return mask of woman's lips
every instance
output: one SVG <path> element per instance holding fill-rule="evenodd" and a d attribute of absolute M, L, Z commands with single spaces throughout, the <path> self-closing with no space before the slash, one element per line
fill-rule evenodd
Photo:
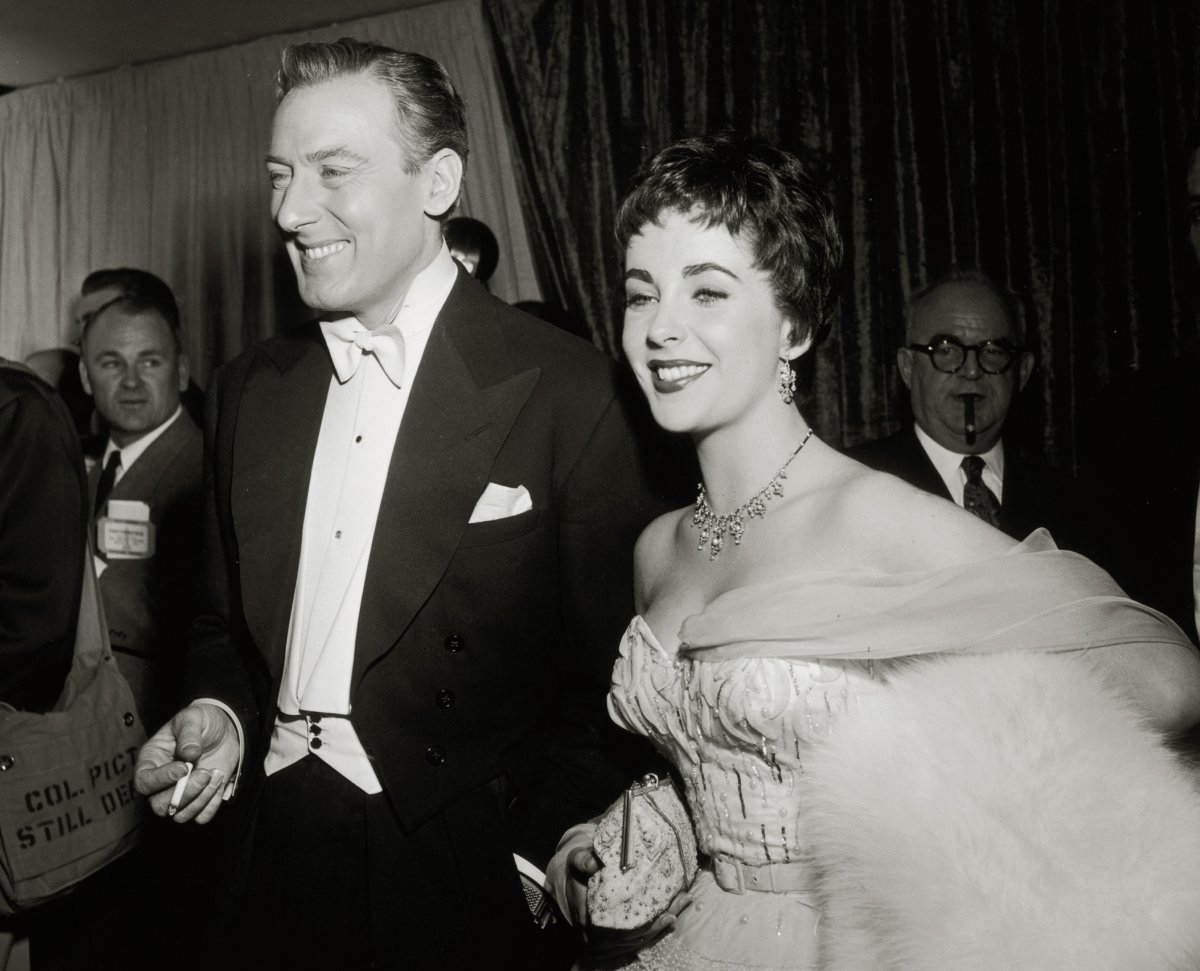
<path fill-rule="evenodd" d="M 692 383 L 709 369 L 710 365 L 689 361 L 669 360 L 671 361 L 651 361 L 647 364 L 652 377 L 655 390 L 664 393 L 672 393 L 683 389 Z"/>

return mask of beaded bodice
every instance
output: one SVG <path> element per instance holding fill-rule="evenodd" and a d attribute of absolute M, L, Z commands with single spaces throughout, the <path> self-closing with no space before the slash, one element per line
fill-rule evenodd
<path fill-rule="evenodd" d="M 624 634 L 609 697 L 609 710 L 616 722 L 631 731 L 647 736 L 677 767 L 684 782 L 702 853 L 727 854 L 752 865 L 801 859 L 805 854 L 805 838 L 798 826 L 798 787 L 803 784 L 805 752 L 866 694 L 880 687 L 878 665 L 870 662 L 741 658 L 706 662 L 689 657 L 685 648 L 673 656 L 663 649 L 644 619 L 636 616 Z"/>

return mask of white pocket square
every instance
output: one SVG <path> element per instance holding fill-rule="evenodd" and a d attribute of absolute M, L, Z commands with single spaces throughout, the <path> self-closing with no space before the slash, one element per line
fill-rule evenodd
<path fill-rule="evenodd" d="M 528 511 L 532 509 L 532 501 L 528 490 L 523 486 L 509 487 L 493 483 L 489 483 L 474 508 L 469 520 L 471 524 L 496 520 L 512 517 Z"/>

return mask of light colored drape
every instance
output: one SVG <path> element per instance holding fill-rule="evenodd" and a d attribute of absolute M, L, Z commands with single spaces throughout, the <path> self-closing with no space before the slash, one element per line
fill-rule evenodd
<path fill-rule="evenodd" d="M 488 223 L 500 241 L 501 259 L 490 288 L 507 301 L 540 298 L 519 205 L 508 135 L 489 36 L 477 0 L 454 0 L 309 31 L 275 36 L 234 47 L 17 91 L 0 98 L 0 355 L 18 360 L 37 349 L 67 345 L 75 338 L 69 306 L 87 272 L 101 267 L 130 266 L 151 270 L 170 283 L 180 301 L 193 371 L 203 384 L 214 368 L 251 343 L 303 319 L 291 271 L 269 217 L 269 190 L 262 159 L 268 147 L 279 51 L 289 43 L 352 36 L 430 55 L 445 66 L 468 104 L 471 153 L 460 212 Z"/>

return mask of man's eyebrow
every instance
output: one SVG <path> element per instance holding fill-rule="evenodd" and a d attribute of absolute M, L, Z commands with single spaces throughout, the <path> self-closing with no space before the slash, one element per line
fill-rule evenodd
<path fill-rule="evenodd" d="M 318 163 L 333 160 L 339 160 L 360 163 L 366 162 L 365 157 L 344 146 L 338 146 L 310 152 L 305 155 L 305 160 L 310 163 Z"/>
<path fill-rule="evenodd" d="M 318 163 L 331 160 L 342 160 L 361 164 L 366 161 L 365 157 L 344 146 L 337 146 L 308 153 L 304 156 L 304 160 L 309 163 Z M 265 158 L 266 164 L 275 164 L 291 168 L 291 163 L 288 159 L 268 153 Z"/>
<path fill-rule="evenodd" d="M 733 279 L 740 282 L 740 278 L 735 273 L 719 264 L 708 262 L 688 265 L 683 268 L 683 275 L 686 277 L 694 276 L 707 271 L 716 271 L 729 276 Z"/>
<path fill-rule="evenodd" d="M 652 276 L 647 271 L 637 268 L 631 268 L 626 271 L 624 279 L 634 279 L 649 284 L 653 284 Z"/>

